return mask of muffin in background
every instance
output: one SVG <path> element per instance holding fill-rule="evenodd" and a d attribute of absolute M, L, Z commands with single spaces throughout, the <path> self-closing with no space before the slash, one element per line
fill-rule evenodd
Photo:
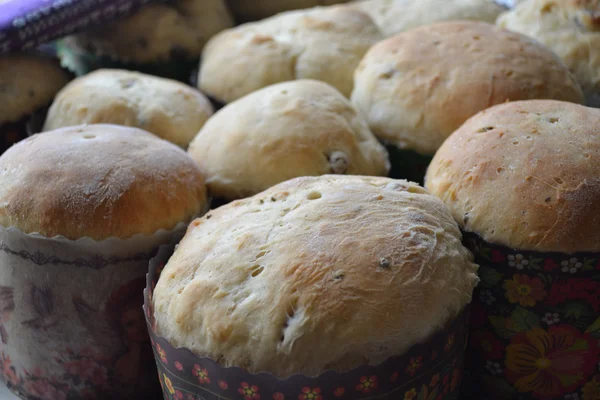
<path fill-rule="evenodd" d="M 142 312 L 143 290 L 149 262 L 160 245 L 179 239 L 188 223 L 208 209 L 203 175 L 182 149 L 145 131 L 112 125 L 90 125 L 66 128 L 32 136 L 13 146 L 0 157 L 0 269 L 2 321 L 0 356 L 3 366 L 0 377 L 20 397 L 35 399 L 51 394 L 52 398 L 155 399 L 160 398 L 160 387 Z"/>
<path fill-rule="evenodd" d="M 352 7 L 358 8 L 371 16 L 385 36 L 389 37 L 408 30 L 433 23 L 460 20 L 470 20 L 494 23 L 499 15 L 507 9 L 492 0 L 359 0 L 352 3 Z"/>
<path fill-rule="evenodd" d="M 313 79 L 327 82 L 349 97 L 352 90 L 352 75 L 361 58 L 371 46 L 381 40 L 382 36 L 374 22 L 365 13 L 342 6 L 330 6 L 282 13 L 259 22 L 245 24 L 225 31 L 212 38 L 204 49 L 198 80 L 199 88 L 210 96 L 224 103 L 229 103 L 252 92 L 272 84 L 298 79 Z"/>
<path fill-rule="evenodd" d="M 474 116 L 449 137 L 436 154 L 427 172 L 426 185 L 429 191 L 443 200 L 465 233 L 465 242 L 474 253 L 481 281 L 474 294 L 466 369 L 471 378 L 464 386 L 464 398 L 505 400 L 545 398 L 565 398 L 574 393 L 590 393 L 598 384 L 598 365 L 600 358 L 598 316 L 598 291 L 600 287 L 600 234 L 597 227 L 600 221 L 600 110 L 571 103 L 547 100 L 530 100 L 497 105 Z M 569 310 L 578 310 L 575 316 Z"/>
<path fill-rule="evenodd" d="M 426 349 L 431 340 L 464 312 L 478 279 L 471 255 L 462 245 L 460 231 L 445 206 L 436 198 L 414 183 L 377 177 L 322 176 L 297 178 L 277 185 L 255 196 L 226 205 L 193 222 L 165 266 L 150 299 L 157 355 L 165 381 L 185 375 L 162 367 L 170 364 L 174 354 L 162 345 L 191 350 L 200 364 L 196 370 L 216 381 L 227 377 L 229 367 L 242 367 L 238 374 L 251 378 L 240 386 L 267 398 L 292 398 L 290 393 L 312 393 L 333 398 L 346 392 L 356 399 L 372 397 L 397 400 L 399 393 L 428 393 L 438 391 L 442 399 L 454 399 L 459 385 L 465 331 L 450 332 L 435 344 L 437 356 L 424 351 L 411 359 L 399 359 L 418 343 Z M 207 382 L 194 386 L 194 395 L 214 388 L 220 393 L 224 387 Z M 307 391 L 297 382 L 306 382 Z M 427 381 L 422 392 L 421 380 Z"/>
<path fill-rule="evenodd" d="M 497 21 L 498 26 L 527 35 L 546 45 L 562 58 L 565 64 L 571 69 L 583 90 L 589 106 L 600 107 L 600 2 L 592 0 L 531 0 L 520 3 L 516 8 L 501 15 Z"/>
<path fill-rule="evenodd" d="M 326 6 L 345 2 L 348 0 L 226 0 L 237 22 L 247 22 L 254 21 L 270 17 L 281 12 L 309 8 L 317 6 Z"/>
<path fill-rule="evenodd" d="M 432 24 L 399 34 L 374 45 L 364 57 L 356 71 L 352 101 L 367 122 L 372 132 L 387 145 L 391 155 L 392 167 L 391 177 L 411 179 L 421 183 L 431 157 L 448 136 L 471 116 L 493 105 L 509 101 L 528 99 L 552 99 L 584 103 L 583 93 L 569 70 L 551 50 L 529 38 L 482 22 L 461 21 Z M 416 160 L 416 164 L 410 165 L 410 160 Z"/>
<path fill-rule="evenodd" d="M 44 127 L 45 132 L 68 126 L 103 123 L 136 127 L 143 129 L 185 149 L 213 112 L 212 107 L 208 99 L 196 89 L 176 81 L 124 70 L 101 69 L 74 80 L 59 92 L 49 111 Z"/>
<path fill-rule="evenodd" d="M 15 143 L 25 138 L 31 133 L 37 133 L 43 123 L 43 115 L 58 91 L 69 82 L 71 76 L 66 70 L 62 69 L 58 61 L 43 53 L 22 53 L 20 54 L 4 55 L 0 56 L 0 155 Z"/>
<path fill-rule="evenodd" d="M 153 75 L 176 79 L 185 82 L 189 82 L 192 72 L 196 67 L 203 48 L 210 37 L 234 24 L 225 0 L 174 0 L 170 2 L 156 2 L 147 4 L 131 16 L 103 26 L 93 28 L 88 31 L 67 38 L 62 43 L 59 51 L 64 63 L 81 75 L 100 68 L 119 68 L 135 70 Z"/>
<path fill-rule="evenodd" d="M 332 174 L 367 175 L 387 175 L 389 167 L 388 155 L 349 101 L 329 84 L 311 80 L 298 80 L 269 86 L 235 101 L 219 111 L 207 122 L 189 146 L 189 153 L 199 166 L 205 177 L 211 195 L 219 199 L 232 200 L 253 195 L 279 183 L 295 177 Z"/>

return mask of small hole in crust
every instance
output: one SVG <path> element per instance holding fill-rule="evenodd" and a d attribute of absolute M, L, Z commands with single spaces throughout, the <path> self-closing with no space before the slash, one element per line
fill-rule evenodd
<path fill-rule="evenodd" d="M 548 118 L 548 122 L 553 123 L 551 124 L 555 124 L 559 122 L 559 118 L 551 117 L 552 118 Z"/>
<path fill-rule="evenodd" d="M 262 257 L 266 255 L 266 251 L 262 251 L 260 252 L 256 255 L 256 259 L 262 258 Z"/>
<path fill-rule="evenodd" d="M 254 265 L 252 269 L 252 273 L 251 275 L 252 277 L 256 277 L 261 274 L 264 270 L 264 267 L 263 267 L 259 265 Z"/>
<path fill-rule="evenodd" d="M 515 140 L 511 143 L 514 145 L 518 145 L 519 143 L 519 141 L 517 140 Z"/>
<path fill-rule="evenodd" d="M 322 196 L 321 192 L 313 191 L 307 195 L 307 199 L 309 200 L 313 200 L 320 199 Z"/>
<path fill-rule="evenodd" d="M 484 127 L 479 129 L 477 132 L 478 133 L 484 133 L 492 130 L 496 128 L 489 126 L 488 127 Z"/>
<path fill-rule="evenodd" d="M 584 153 L 584 157 L 586 158 L 590 158 L 591 157 L 590 154 L 586 153 Z"/>
<path fill-rule="evenodd" d="M 558 184 L 563 184 L 564 182 L 563 180 L 558 177 L 554 177 L 554 181 Z"/>
<path fill-rule="evenodd" d="M 497 169 L 497 173 L 500 173 L 504 172 L 505 169 L 501 167 L 500 167 L 498 168 Z"/>
<path fill-rule="evenodd" d="M 97 136 L 90 134 L 84 134 L 83 137 L 85 139 L 93 139 Z"/>
<path fill-rule="evenodd" d="M 473 40 L 477 41 L 480 40 L 480 36 L 476 35 L 474 37 L 473 35 Z"/>

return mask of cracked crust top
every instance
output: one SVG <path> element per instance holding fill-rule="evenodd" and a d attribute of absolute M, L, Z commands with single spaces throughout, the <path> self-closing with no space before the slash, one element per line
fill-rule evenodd
<path fill-rule="evenodd" d="M 447 22 L 420 27 L 385 40 L 372 47 L 362 60 L 355 74 L 355 85 L 351 100 L 367 121 L 374 134 L 402 148 L 413 150 L 426 155 L 432 155 L 449 135 L 474 114 L 491 106 L 508 101 L 535 99 L 550 99 L 584 103 L 582 91 L 565 65 L 553 52 L 528 37 L 481 22 Z"/>
<path fill-rule="evenodd" d="M 188 348 L 198 355 L 212 358 L 227 366 L 243 367 L 254 373 L 267 371 L 281 378 L 292 374 L 317 375 L 327 370 L 346 371 L 365 364 L 377 365 L 392 355 L 400 355 L 414 345 L 427 340 L 464 309 L 478 280 L 471 253 L 462 246 L 460 230 L 443 203 L 414 183 L 375 177 L 324 176 L 298 178 L 278 185 L 253 197 L 228 204 L 193 222 L 161 274 L 153 298 L 157 332 L 175 346 Z"/>
<path fill-rule="evenodd" d="M 15 227 L 26 233 L 39 233 L 47 237 L 61 235 L 73 240 L 85 237 L 101 240 L 112 236 L 125 239 L 138 234 L 152 235 L 160 229 L 172 229 L 180 222 L 186 222 L 206 211 L 207 201 L 204 180 L 198 168 L 182 149 L 142 130 L 111 125 L 91 125 L 65 128 L 32 136 L 14 145 L 0 157 L 0 226 Z"/>
<path fill-rule="evenodd" d="M 600 1 L 596 0 L 530 0 L 521 3 L 515 8 L 499 17 L 497 23 L 501 27 L 525 34 L 534 38 L 547 46 L 560 56 L 567 66 L 573 71 L 587 98 L 588 105 L 600 107 Z"/>
<path fill-rule="evenodd" d="M 199 166 L 206 178 L 210 193 L 220 198 L 235 199 L 253 195 L 273 185 L 298 176 L 311 176 L 327 174 L 388 175 L 389 163 L 386 150 L 375 138 L 349 101 L 331 86 L 322 82 L 307 80 L 298 80 L 270 86 L 237 100 L 219 111 L 209 120 L 190 145 L 189 153 Z"/>
<path fill-rule="evenodd" d="M 329 83 L 345 95 L 349 97 L 353 86 L 353 73 L 361 58 L 369 48 L 383 38 L 376 25 L 366 13 L 343 6 L 329 6 L 282 13 L 262 21 L 242 25 L 223 32 L 211 39 L 204 51 L 198 80 L 200 89 L 206 93 L 223 102 L 228 103 L 252 92 L 272 84 L 298 79 L 314 79 Z"/>
<path fill-rule="evenodd" d="M 101 69 L 77 78 L 65 87 L 57 96 L 48 113 L 44 128 L 45 131 L 76 125 L 106 123 L 141 128 L 162 138 L 185 148 L 213 113 L 212 107 L 208 99 L 196 89 L 176 81 L 130 71 L 111 69 Z"/>
<path fill-rule="evenodd" d="M 569 253 L 588 251 L 600 252 L 600 139 L 600 110 L 570 103 L 545 100 L 510 102 L 482 112 L 470 119 L 445 142 L 434 157 L 426 176 L 426 186 L 431 193 L 440 197 L 450 208 L 454 217 L 464 229 L 481 235 L 485 240 L 518 249 Z"/>
<path fill-rule="evenodd" d="M 378 25 L 383 34 L 387 37 L 415 28 L 437 22 L 463 20 L 470 20 L 494 23 L 497 18 L 506 9 L 492 0 L 360 0 L 351 5 L 369 14 Z"/>

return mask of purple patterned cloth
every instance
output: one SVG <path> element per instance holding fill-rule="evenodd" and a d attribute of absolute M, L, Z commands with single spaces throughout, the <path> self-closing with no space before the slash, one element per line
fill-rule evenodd
<path fill-rule="evenodd" d="M 0 54 L 34 48 L 39 45 L 75 32 L 90 26 L 108 22 L 120 17 L 128 15 L 150 0 L 0 0 Z"/>

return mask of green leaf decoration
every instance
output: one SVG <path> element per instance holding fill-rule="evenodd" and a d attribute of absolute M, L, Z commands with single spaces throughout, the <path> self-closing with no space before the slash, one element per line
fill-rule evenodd
<path fill-rule="evenodd" d="M 492 288 L 498 286 L 504 278 L 504 276 L 492 268 L 487 266 L 481 265 L 478 272 L 479 276 L 481 280 L 480 285 L 481 287 Z"/>
<path fill-rule="evenodd" d="M 590 271 L 595 269 L 596 259 L 585 258 L 583 263 L 582 270 L 585 271 Z"/>
<path fill-rule="evenodd" d="M 484 375 L 482 378 L 484 383 L 488 390 L 491 390 L 499 395 L 499 398 L 516 398 L 517 396 L 516 389 L 505 380 L 504 379 L 492 377 L 493 376 Z"/>
<path fill-rule="evenodd" d="M 587 315 L 589 312 L 588 307 L 584 304 L 580 302 L 567 302 L 560 306 L 560 309 L 566 318 L 572 318 L 579 319 L 583 316 Z"/>
<path fill-rule="evenodd" d="M 583 339 L 577 339 L 573 345 L 570 349 L 573 350 L 585 350 L 589 349 L 589 345 L 587 341 Z"/>
<path fill-rule="evenodd" d="M 592 333 L 590 334 L 600 333 L 600 317 L 598 317 L 585 331 L 585 333 Z"/>
<path fill-rule="evenodd" d="M 517 332 L 511 329 L 506 326 L 507 319 L 503 317 L 493 316 L 488 318 L 494 329 L 495 333 L 505 339 L 511 339 Z"/>
<path fill-rule="evenodd" d="M 519 332 L 525 332 L 530 330 L 535 327 L 540 325 L 540 318 L 534 313 L 522 307 L 517 306 L 511 315 L 512 323 L 512 330 Z"/>

